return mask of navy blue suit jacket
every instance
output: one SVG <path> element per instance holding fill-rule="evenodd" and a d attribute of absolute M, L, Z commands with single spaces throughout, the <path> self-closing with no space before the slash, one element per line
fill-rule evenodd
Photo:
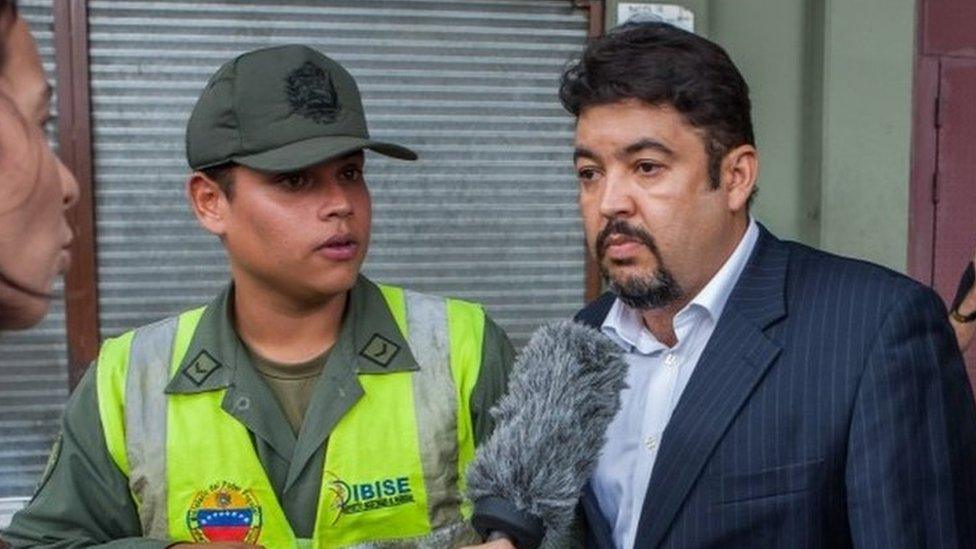
<path fill-rule="evenodd" d="M 976 410 L 965 369 L 940 298 L 928 288 L 885 268 L 778 240 L 762 227 L 758 243 L 724 310 L 663 435 L 641 514 L 635 546 L 639 548 L 742 547 L 836 548 L 851 547 L 976 547 Z M 588 486 L 580 504 L 588 525 L 588 547 L 611 548 L 610 528 Z M 615 299 L 607 294 L 576 315 L 578 320 L 599 327 Z"/>

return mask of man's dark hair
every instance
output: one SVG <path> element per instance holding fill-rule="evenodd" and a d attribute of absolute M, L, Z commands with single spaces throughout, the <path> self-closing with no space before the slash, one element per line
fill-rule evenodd
<path fill-rule="evenodd" d="M 6 39 L 10 28 L 17 16 L 17 7 L 16 0 L 0 0 L 0 70 L 2 70 L 6 61 Z"/>
<path fill-rule="evenodd" d="M 200 170 L 199 171 L 211 180 L 217 183 L 229 201 L 233 198 L 233 185 L 234 181 L 233 170 L 237 163 L 229 162 Z"/>
<path fill-rule="evenodd" d="M 746 82 L 725 51 L 718 45 L 706 39 L 668 24 L 657 22 L 627 23 L 589 44 L 580 59 L 567 68 L 562 76 L 559 93 L 562 105 L 577 118 L 585 108 L 630 99 L 638 99 L 650 105 L 670 105 L 683 115 L 689 124 L 704 131 L 709 164 L 709 176 L 713 187 L 719 187 L 721 161 L 731 149 L 744 144 L 755 145 L 750 111 L 751 107 Z"/>

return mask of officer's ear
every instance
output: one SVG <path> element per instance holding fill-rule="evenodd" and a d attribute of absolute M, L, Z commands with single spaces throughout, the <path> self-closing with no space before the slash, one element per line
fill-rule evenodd
<path fill-rule="evenodd" d="M 198 171 L 191 174 L 186 185 L 187 196 L 192 210 L 198 221 L 205 229 L 214 234 L 222 237 L 226 231 L 226 222 L 229 206 L 229 198 L 220 184 L 209 177 L 203 172 Z"/>

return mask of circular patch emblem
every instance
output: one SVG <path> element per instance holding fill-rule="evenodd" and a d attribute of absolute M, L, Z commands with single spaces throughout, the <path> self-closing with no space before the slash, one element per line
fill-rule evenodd
<path fill-rule="evenodd" d="M 237 541 L 251 543 L 256 543 L 260 535 L 262 522 L 261 507 L 251 490 L 245 490 L 232 483 L 226 482 L 219 482 L 197 492 L 191 502 L 187 515 L 187 524 L 194 541 L 203 542 Z"/>

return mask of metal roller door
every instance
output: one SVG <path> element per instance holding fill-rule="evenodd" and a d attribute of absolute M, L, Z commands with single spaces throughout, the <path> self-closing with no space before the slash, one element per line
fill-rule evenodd
<path fill-rule="evenodd" d="M 358 0 L 306 2 L 137 2 L 94 0 L 89 5 L 100 299 L 103 338 L 209 300 L 227 278 L 224 254 L 216 239 L 202 231 L 191 217 L 182 192 L 186 174 L 183 134 L 187 116 L 207 77 L 223 62 L 250 48 L 289 43 L 309 43 L 346 65 L 360 83 L 372 135 L 414 147 L 423 160 L 408 164 L 370 155 L 365 173 L 374 197 L 374 235 L 365 271 L 376 279 L 426 291 L 481 301 L 519 345 L 540 322 L 568 317 L 582 302 L 584 261 L 571 160 L 572 119 L 562 111 L 555 94 L 561 68 L 585 43 L 587 18 L 567 0 Z"/>
<path fill-rule="evenodd" d="M 227 279 L 224 254 L 217 240 L 198 228 L 182 195 L 186 174 L 182 134 L 188 114 L 207 77 L 223 62 L 248 49 L 286 43 L 307 43 L 344 63 L 360 83 L 372 135 L 410 146 L 422 156 L 417 163 L 397 162 L 370 154 L 366 171 L 374 202 L 373 238 L 365 272 L 377 280 L 482 302 L 519 346 L 541 322 L 569 317 L 583 300 L 583 246 L 571 160 L 572 120 L 560 107 L 555 93 L 561 68 L 586 42 L 586 15 L 567 0 L 363 0 L 286 2 L 197 2 L 91 0 L 88 4 L 101 336 L 109 337 L 209 300 Z M 34 331 L 0 338 L 0 499 L 0 515 L 0 528 L 7 508 L 17 507 L 32 491 L 58 428 L 58 418 L 67 396 L 64 314 L 59 299 L 47 321 Z M 54 75 L 51 0 L 20 0 L 21 12 L 31 22 L 49 73 Z"/>

